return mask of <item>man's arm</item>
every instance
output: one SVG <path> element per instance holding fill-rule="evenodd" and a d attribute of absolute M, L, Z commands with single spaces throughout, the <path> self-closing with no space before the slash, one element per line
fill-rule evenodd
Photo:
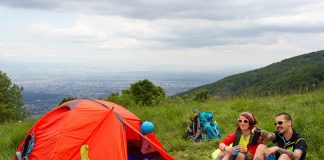
<path fill-rule="evenodd" d="M 265 138 L 272 141 L 276 138 L 276 135 L 274 133 L 266 131 L 267 130 L 261 130 L 261 134 L 263 137 L 264 138 Z"/>
<path fill-rule="evenodd" d="M 299 149 L 295 149 L 294 152 L 294 156 L 295 160 L 299 160 L 301 157 L 303 153 L 303 151 Z"/>

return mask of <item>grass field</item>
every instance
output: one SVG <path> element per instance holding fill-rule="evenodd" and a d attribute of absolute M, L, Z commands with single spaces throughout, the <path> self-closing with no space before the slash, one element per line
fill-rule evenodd
<path fill-rule="evenodd" d="M 21 141 L 24 137 L 28 131 L 33 125 L 36 121 L 37 120 L 26 120 L 26 121 L 14 123 L 9 123 L 0 125 L 0 160 L 7 160 L 12 159 L 12 158 L 15 153 L 17 148 Z"/>
<path fill-rule="evenodd" d="M 306 139 L 308 146 L 307 159 L 312 160 L 318 160 L 323 159 L 324 155 L 324 90 L 314 92 L 305 94 L 298 94 L 286 96 L 278 96 L 262 98 L 257 98 L 253 97 L 249 98 L 217 99 L 210 99 L 203 102 L 189 101 L 178 99 L 174 101 L 167 101 L 159 106 L 151 107 L 133 106 L 127 108 L 143 120 L 152 121 L 155 125 L 155 132 L 162 143 L 170 154 L 177 159 L 184 160 L 198 160 L 211 159 L 211 154 L 217 147 L 219 140 L 215 140 L 206 142 L 195 143 L 183 139 L 182 137 L 190 120 L 189 119 L 192 109 L 197 108 L 201 111 L 209 111 L 214 113 L 217 121 L 221 128 L 222 137 L 234 131 L 236 127 L 236 121 L 239 113 L 245 111 L 251 112 L 256 116 L 259 121 L 259 127 L 266 130 L 271 131 L 275 130 L 273 123 L 276 114 L 280 112 L 287 112 L 291 114 L 293 119 L 293 127 L 299 132 L 303 133 Z M 28 130 L 36 120 L 28 120 L 20 123 L 11 123 L 0 125 L 0 159 L 11 159 L 11 158 L 20 142 Z"/>

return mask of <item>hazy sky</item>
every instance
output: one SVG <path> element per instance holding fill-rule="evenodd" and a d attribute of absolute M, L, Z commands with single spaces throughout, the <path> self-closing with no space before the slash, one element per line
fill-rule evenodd
<path fill-rule="evenodd" d="M 122 71 L 143 70 L 209 71 L 216 71 L 228 67 L 253 66 L 263 66 L 294 56 L 323 49 L 324 39 L 324 1 L 318 0 L 226 0 L 188 0 L 182 1 L 166 0 L 32 0 L 0 0 L 0 63 L 9 65 L 25 64 L 33 66 L 53 69 L 66 66 L 70 69 L 100 68 L 106 70 Z"/>

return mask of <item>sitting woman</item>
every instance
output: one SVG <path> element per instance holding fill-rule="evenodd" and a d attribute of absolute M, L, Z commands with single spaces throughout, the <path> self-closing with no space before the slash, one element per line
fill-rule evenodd
<path fill-rule="evenodd" d="M 256 129 L 257 120 L 251 113 L 247 112 L 242 112 L 239 116 L 237 123 L 237 128 L 234 132 L 229 135 L 227 135 L 225 139 L 219 144 L 219 148 L 221 151 L 217 159 L 218 160 L 222 159 L 223 160 L 244 160 L 249 159 L 247 160 L 252 160 L 257 148 L 259 144 L 263 144 L 264 143 L 262 137 L 261 135 L 260 137 L 260 131 L 257 127 Z"/>

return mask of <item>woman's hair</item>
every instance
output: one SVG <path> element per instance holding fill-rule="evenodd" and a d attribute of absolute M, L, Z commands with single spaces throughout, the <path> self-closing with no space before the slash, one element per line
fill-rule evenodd
<path fill-rule="evenodd" d="M 257 123 L 258 122 L 254 115 L 252 113 L 248 112 L 244 112 L 240 113 L 240 116 L 242 116 L 246 118 L 249 122 L 249 129 L 253 129 L 253 128 Z M 239 128 L 239 124 L 237 124 L 238 126 Z"/>

